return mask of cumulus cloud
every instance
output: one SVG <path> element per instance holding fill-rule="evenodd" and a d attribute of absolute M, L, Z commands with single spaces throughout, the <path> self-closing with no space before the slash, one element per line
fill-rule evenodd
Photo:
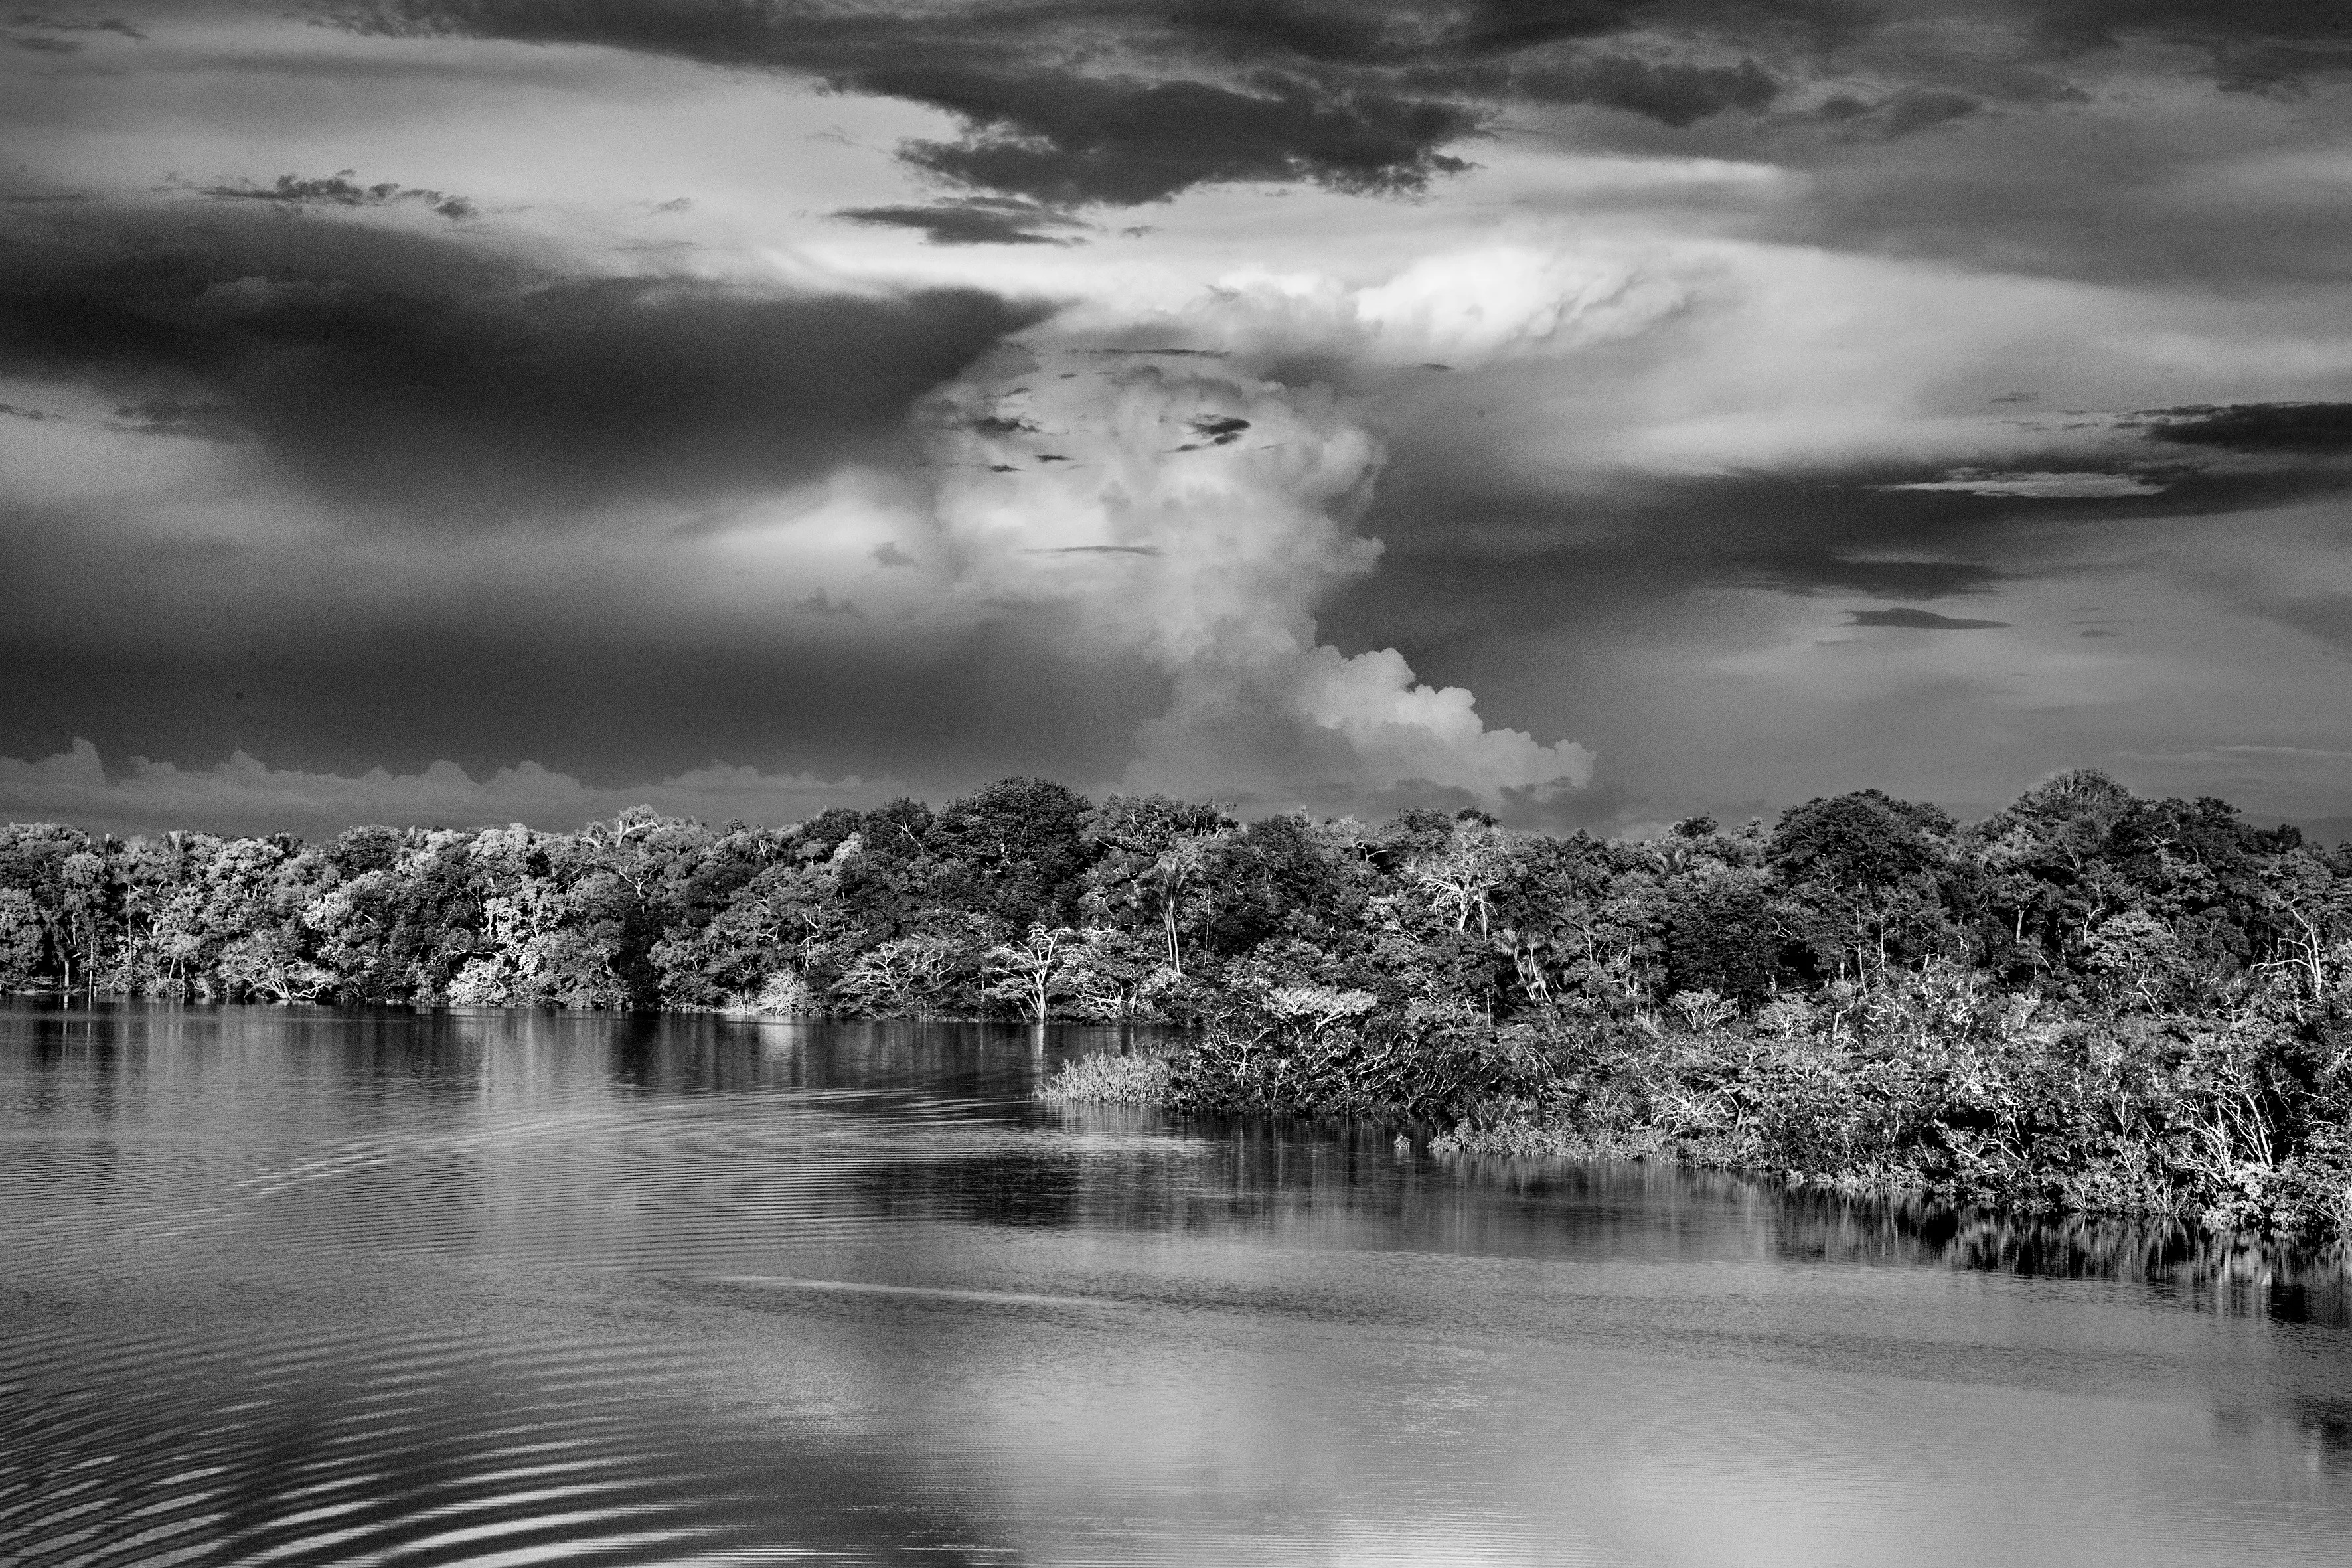
<path fill-rule="evenodd" d="M 1595 757 L 1573 741 L 1544 745 L 1524 731 L 1486 726 L 1468 689 L 1422 684 L 1402 655 L 1391 647 L 1348 657 L 1328 645 L 1310 643 L 1312 622 L 1302 636 L 1231 654 L 1222 650 L 1180 666 L 1171 710 L 1143 725 L 1127 784 L 1174 794 L 1337 809 L 1453 799 L 1492 806 L 1549 808 L 1558 796 L 1589 784 Z"/>
<path fill-rule="evenodd" d="M 520 821 L 544 828 L 569 828 L 638 804 L 715 821 L 738 818 L 771 824 L 797 820 L 835 804 L 866 804 L 898 792 L 891 781 L 761 773 L 751 768 L 713 763 L 646 784 L 602 789 L 528 761 L 478 781 L 455 763 L 441 761 L 415 774 L 394 774 L 380 767 L 357 776 L 276 769 L 243 752 L 207 770 L 137 758 L 110 774 L 92 742 L 77 738 L 68 752 L 31 761 L 0 757 L 0 815 L 10 820 L 60 820 L 99 831 L 150 832 L 185 828 L 247 833 L 289 831 L 324 837 L 353 824 L 464 827 Z"/>
<path fill-rule="evenodd" d="M 936 409 L 940 526 L 967 593 L 992 605 L 1050 604 L 1073 612 L 1094 641 L 1140 653 L 1172 679 L 1170 708 L 1143 725 L 1124 787 L 1217 795 L 1259 805 L 1343 809 L 1418 790 L 1507 805 L 1586 784 L 1593 758 L 1582 746 L 1485 725 L 1467 689 L 1426 685 L 1393 647 L 1349 656 L 1319 641 L 1312 609 L 1332 589 L 1371 570 L 1380 546 L 1354 531 L 1382 461 L 1381 446 L 1328 387 L 1297 388 L 1258 374 L 1247 353 L 1160 343 L 1159 352 L 1034 333 L 1023 353 L 1003 352 L 949 391 Z M 1454 348 L 1475 338 L 1494 353 L 1504 341 L 1484 321 L 1450 323 Z M 1520 311 L 1521 332 L 1549 315 Z"/>
<path fill-rule="evenodd" d="M 1391 367 L 1419 365 L 1433 371 L 1472 370 L 1506 361 L 1564 353 L 1643 331 L 1688 303 L 1689 291 L 1678 279 L 1623 260 L 1559 247 L 1510 243 L 1445 251 L 1418 259 L 1384 281 L 1359 286 L 1325 273 L 1278 273 L 1252 268 L 1227 275 L 1182 318 L 1185 331 L 1261 356 L 1336 350 L 1358 362 Z"/>

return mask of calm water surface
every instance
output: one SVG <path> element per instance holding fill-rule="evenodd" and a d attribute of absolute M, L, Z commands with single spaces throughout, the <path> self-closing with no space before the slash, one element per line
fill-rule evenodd
<path fill-rule="evenodd" d="M 2097 1238 L 1934 1228 L 1726 1182 L 1639 1169 L 1447 1167 L 1374 1137 L 1034 1106 L 1039 1074 L 1099 1038 L 956 1026 L 779 1026 L 709 1020 L 131 1008 L 66 1014 L 21 1005 L 0 1009 L 0 1554 L 13 1563 L 1010 1563 L 1844 1564 L 2352 1563 L 2352 1338 L 2341 1289 L 2111 1263 Z"/>

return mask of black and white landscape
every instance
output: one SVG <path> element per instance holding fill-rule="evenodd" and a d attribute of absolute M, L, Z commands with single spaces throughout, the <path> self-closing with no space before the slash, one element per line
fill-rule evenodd
<path fill-rule="evenodd" d="M 0 1564 L 305 1563 L 2340 1564 L 2352 1552 L 2352 13 L 2291 0 L 63 0 L 0 13 Z"/>

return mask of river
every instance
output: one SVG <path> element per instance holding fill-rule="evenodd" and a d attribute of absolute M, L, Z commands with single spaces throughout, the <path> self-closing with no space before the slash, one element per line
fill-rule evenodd
<path fill-rule="evenodd" d="M 2352 1563 L 2352 1325 L 2341 1284 L 2216 1271 L 2123 1231 L 1963 1225 L 1653 1167 L 1445 1164 L 1380 1133 L 1037 1105 L 1038 1075 L 1108 1036 L 978 1026 L 761 1024 L 704 1018 L 128 1006 L 66 1011 L 19 1000 L 0 1018 L 0 1563 L 717 1563 L 1863 1565 Z"/>

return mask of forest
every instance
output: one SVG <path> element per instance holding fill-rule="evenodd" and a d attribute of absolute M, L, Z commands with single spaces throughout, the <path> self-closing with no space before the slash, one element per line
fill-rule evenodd
<path fill-rule="evenodd" d="M 910 799 L 779 827 L 705 824 L 635 809 L 574 832 L 354 827 L 328 843 L 177 832 L 121 840 L 48 824 L 0 830 L 0 989 L 64 995 L 408 1006 L 685 1009 L 860 1018 L 982 1016 L 1164 1026 L 1066 1068 L 1049 1096 L 1381 1120 L 1448 1153 L 1675 1159 L 1856 1192 L 1901 1192 L 2023 1211 L 2167 1215 L 2298 1247 L 2341 1246 L 2352 1228 L 2352 851 L 2251 825 L 2223 800 L 2142 799 L 2098 772 L 2055 776 L 1979 823 L 1864 789 L 1731 827 L 1702 816 L 1642 842 L 1509 831 L 1481 812 L 1407 811 L 1381 826 L 1281 815 L 1244 822 L 1213 805 L 1116 795 L 1097 804 L 1054 782 L 1009 778 L 938 810 Z"/>

